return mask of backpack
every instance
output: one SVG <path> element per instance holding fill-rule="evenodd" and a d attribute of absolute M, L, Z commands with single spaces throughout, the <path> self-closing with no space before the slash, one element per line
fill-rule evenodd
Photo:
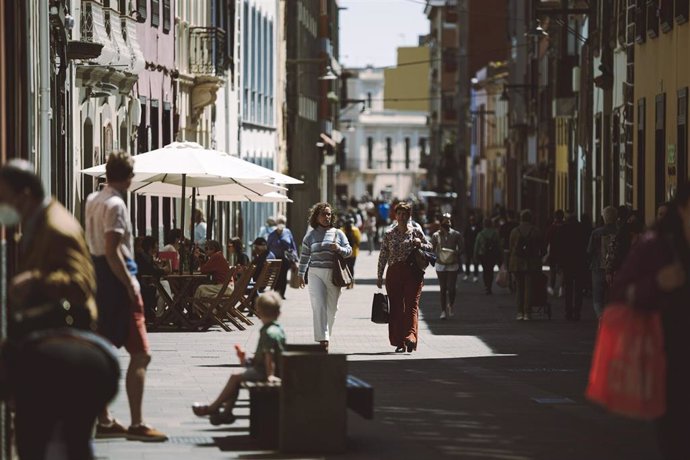
<path fill-rule="evenodd" d="M 539 257 L 539 251 L 536 244 L 535 240 L 531 236 L 533 231 L 530 229 L 526 236 L 519 232 L 519 237 L 516 249 L 516 255 L 521 258 L 530 258 Z"/>
<path fill-rule="evenodd" d="M 601 269 L 607 271 L 611 271 L 614 269 L 617 251 L 618 247 L 618 243 L 616 234 L 610 234 L 601 236 L 600 261 Z"/>

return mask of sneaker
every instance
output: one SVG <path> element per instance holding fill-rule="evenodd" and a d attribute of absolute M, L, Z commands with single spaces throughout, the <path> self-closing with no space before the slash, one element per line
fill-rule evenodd
<path fill-rule="evenodd" d="M 162 442 L 168 440 L 168 437 L 163 433 L 151 427 L 144 424 L 140 424 L 135 426 L 130 426 L 127 432 L 127 436 L 126 436 L 128 440 L 134 440 L 146 442 Z"/>
<path fill-rule="evenodd" d="M 119 438 L 124 438 L 127 436 L 128 430 L 116 420 L 114 419 L 108 424 L 96 423 L 96 432 L 95 437 L 96 439 Z"/>
<path fill-rule="evenodd" d="M 524 315 L 522 313 L 518 313 L 516 316 L 516 320 L 522 320 L 524 319 Z"/>
<path fill-rule="evenodd" d="M 442 311 L 440 315 L 440 319 L 443 320 L 447 318 L 446 311 Z"/>
<path fill-rule="evenodd" d="M 476 283 L 477 281 L 478 283 L 478 277 L 476 276 L 474 276 L 472 280 L 472 282 Z"/>
<path fill-rule="evenodd" d="M 554 289 L 548 285 L 547 290 L 548 295 L 549 295 L 553 296 L 554 294 Z"/>
<path fill-rule="evenodd" d="M 467 281 L 469 279 L 468 275 L 463 275 L 462 279 L 463 281 Z"/>

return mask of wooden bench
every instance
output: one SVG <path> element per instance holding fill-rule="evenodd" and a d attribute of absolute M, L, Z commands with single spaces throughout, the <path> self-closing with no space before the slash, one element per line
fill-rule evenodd
<path fill-rule="evenodd" d="M 280 421 L 280 396 L 281 382 L 243 382 L 240 387 L 246 389 L 250 392 L 250 436 L 257 440 L 262 446 L 273 448 L 278 446 Z M 347 407 L 362 417 L 369 420 L 373 419 L 374 413 L 374 388 L 366 382 L 352 375 L 347 375 L 346 381 L 347 401 Z"/>

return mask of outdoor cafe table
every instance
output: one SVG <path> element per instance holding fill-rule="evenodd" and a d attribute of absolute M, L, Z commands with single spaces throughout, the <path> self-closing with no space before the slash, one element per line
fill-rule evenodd
<path fill-rule="evenodd" d="M 167 325 L 173 323 L 181 327 L 192 330 L 199 330 L 207 328 L 211 324 L 197 317 L 192 308 L 195 290 L 201 285 L 210 282 L 209 276 L 204 274 L 169 274 L 159 279 L 154 277 L 147 276 L 143 277 L 144 280 L 154 285 L 166 304 L 165 310 L 155 319 L 154 328 L 163 325 Z M 173 295 L 172 297 L 168 294 L 161 283 L 161 279 L 168 281 Z"/>

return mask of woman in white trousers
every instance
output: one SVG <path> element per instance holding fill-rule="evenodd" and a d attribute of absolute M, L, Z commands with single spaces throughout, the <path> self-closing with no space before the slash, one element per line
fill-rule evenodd
<path fill-rule="evenodd" d="M 324 201 L 311 207 L 309 222 L 311 229 L 303 239 L 299 268 L 300 288 L 308 284 L 313 315 L 314 339 L 327 351 L 337 311 L 341 288 L 332 284 L 332 274 L 335 252 L 346 258 L 351 256 L 352 250 L 344 233 L 340 230 L 334 227 L 335 216 L 330 205 Z M 304 279 L 308 268 L 309 272 Z"/>

